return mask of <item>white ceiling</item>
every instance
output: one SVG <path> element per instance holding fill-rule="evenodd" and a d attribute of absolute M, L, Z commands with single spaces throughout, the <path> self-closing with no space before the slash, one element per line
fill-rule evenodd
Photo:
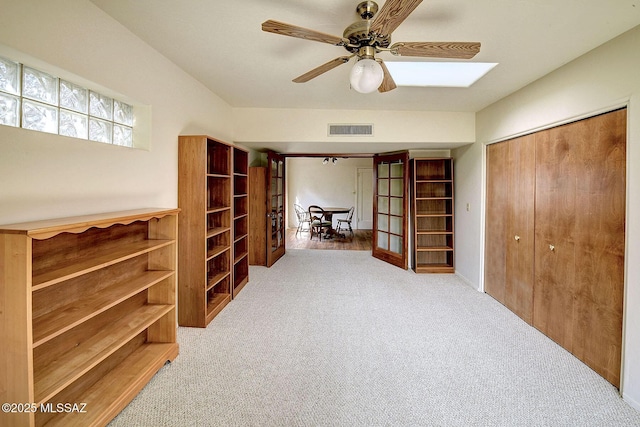
<path fill-rule="evenodd" d="M 261 22 L 272 19 L 339 36 L 349 24 L 359 19 L 354 10 L 360 0 L 224 0 L 90 0 L 96 5 L 206 86 L 233 107 L 335 109 L 362 109 L 475 112 L 485 107 L 624 32 L 640 24 L 640 0 L 424 0 L 393 34 L 392 41 L 477 41 L 482 43 L 481 52 L 471 61 L 500 63 L 471 88 L 436 88 L 400 87 L 388 93 L 360 94 L 349 88 L 348 77 L 352 61 L 305 83 L 292 83 L 292 79 L 334 58 L 348 54 L 344 48 L 322 43 L 282 36 L 261 31 Z M 403 60 L 427 61 L 423 58 L 398 58 L 386 53 L 377 55 L 386 61 Z"/>

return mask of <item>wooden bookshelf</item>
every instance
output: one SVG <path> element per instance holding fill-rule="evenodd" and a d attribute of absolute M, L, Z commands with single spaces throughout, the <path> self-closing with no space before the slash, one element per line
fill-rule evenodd
<path fill-rule="evenodd" d="M 2 402 L 33 403 L 40 409 L 36 412 L 0 413 L 0 424 L 4 426 L 79 425 L 104 425 L 126 406 L 163 365 L 177 356 L 176 328 L 177 209 L 160 209 L 153 208 L 0 226 L 0 256 L 2 263 L 0 278 L 0 339 L 4 344 L 0 357 L 0 377 L 6 387 L 0 394 Z M 84 412 L 63 413 L 54 411 L 56 403 L 85 402 Z"/>
<path fill-rule="evenodd" d="M 454 208 L 453 185 L 453 160 L 449 158 L 416 158 L 411 160 L 412 170 L 412 202 L 414 238 L 413 268 L 418 273 L 454 273 Z"/>
<path fill-rule="evenodd" d="M 178 199 L 181 210 L 179 229 L 181 244 L 179 255 L 179 322 L 180 326 L 205 327 L 224 308 L 248 281 L 248 199 L 248 151 L 207 136 L 179 136 L 179 180 Z"/>
<path fill-rule="evenodd" d="M 248 232 L 249 228 L 249 188 L 248 165 L 248 152 L 240 147 L 234 147 L 233 150 L 233 218 L 233 234 L 234 238 L 233 245 L 233 297 L 235 297 L 249 280 L 249 236 Z"/>

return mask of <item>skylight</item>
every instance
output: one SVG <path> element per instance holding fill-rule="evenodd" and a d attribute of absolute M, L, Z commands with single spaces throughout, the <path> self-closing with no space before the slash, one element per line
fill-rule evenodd
<path fill-rule="evenodd" d="M 384 61 L 397 86 L 421 86 L 444 87 L 469 87 L 482 77 L 497 65 L 497 63 L 457 62 L 400 62 Z"/>

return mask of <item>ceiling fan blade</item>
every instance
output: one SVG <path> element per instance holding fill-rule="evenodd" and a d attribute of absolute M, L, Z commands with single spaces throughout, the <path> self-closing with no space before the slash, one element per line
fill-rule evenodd
<path fill-rule="evenodd" d="M 468 59 L 473 58 L 480 50 L 481 43 L 477 42 L 400 42 L 392 45 L 390 49 L 394 55 L 406 56 L 445 58 Z"/>
<path fill-rule="evenodd" d="M 378 90 L 381 93 L 387 92 L 397 88 L 396 84 L 388 70 L 388 69 L 383 61 L 379 61 L 384 73 L 384 78 Z"/>
<path fill-rule="evenodd" d="M 413 11 L 423 0 L 387 0 L 380 10 L 375 16 L 369 30 L 380 35 L 390 35 Z"/>
<path fill-rule="evenodd" d="M 332 69 L 349 61 L 349 60 L 353 55 L 351 56 L 345 56 L 336 58 L 298 77 L 292 80 L 297 83 L 303 83 L 308 81 Z"/>
<path fill-rule="evenodd" d="M 345 44 L 345 40 L 341 37 L 335 36 L 328 34 L 281 22 L 272 20 L 266 20 L 262 25 L 262 31 L 298 38 L 321 42 L 340 46 Z"/>

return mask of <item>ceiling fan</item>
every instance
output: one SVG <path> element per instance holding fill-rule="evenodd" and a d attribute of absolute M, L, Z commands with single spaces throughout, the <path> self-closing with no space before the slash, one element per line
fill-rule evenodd
<path fill-rule="evenodd" d="M 332 35 L 273 20 L 267 20 L 262 25 L 262 31 L 331 44 L 344 47 L 351 55 L 338 57 L 294 79 L 293 82 L 300 83 L 306 82 L 349 61 L 352 57 L 357 57 L 357 61 L 351 72 L 351 86 L 359 92 L 368 93 L 377 90 L 382 93 L 395 89 L 396 85 L 383 61 L 374 56 L 381 52 L 389 52 L 394 55 L 403 56 L 466 59 L 473 58 L 480 50 L 480 42 L 398 42 L 391 45 L 391 34 L 416 8 L 423 0 L 387 0 L 378 13 L 378 5 L 373 1 L 363 1 L 357 5 L 356 12 L 362 19 L 350 25 L 345 29 L 342 37 Z"/>

